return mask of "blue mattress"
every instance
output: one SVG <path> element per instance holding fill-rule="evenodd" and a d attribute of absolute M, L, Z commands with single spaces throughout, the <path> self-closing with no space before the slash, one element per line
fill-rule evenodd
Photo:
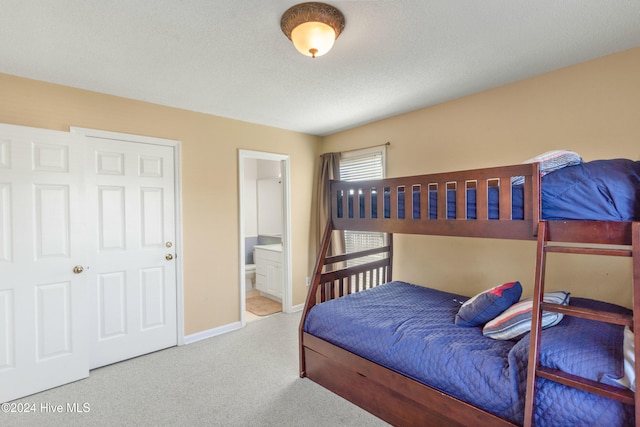
<path fill-rule="evenodd" d="M 371 289 L 317 305 L 311 309 L 304 325 L 305 331 L 358 355 L 509 420 L 521 424 L 523 420 L 529 340 L 528 334 L 518 341 L 497 341 L 483 336 L 481 327 L 460 327 L 454 324 L 454 317 L 460 305 L 467 297 L 400 282 L 392 282 Z M 570 317 L 565 317 L 560 324 L 544 331 L 541 361 L 543 365 L 611 384 L 610 378 L 620 378 L 623 372 L 622 357 L 623 327 Z M 575 425 L 620 426 L 633 424 L 633 408 L 615 401 L 540 379 L 536 404 L 536 426 Z M 574 297 L 570 304 L 627 313 L 623 307 Z"/>
<path fill-rule="evenodd" d="M 640 162 L 624 159 L 612 160 L 599 160 L 566 167 L 543 176 L 541 180 L 542 218 L 550 220 L 593 220 L 616 221 L 640 221 Z M 411 194 L 400 192 L 397 201 L 398 217 L 403 219 L 410 215 L 414 219 L 420 219 L 420 192 L 414 190 Z M 513 185 L 512 190 L 512 219 L 523 219 L 523 185 Z M 488 187 L 489 220 L 499 218 L 498 187 Z M 476 189 L 467 189 L 467 219 L 476 219 Z M 456 219 L 456 190 L 447 190 L 447 219 Z M 437 219 L 437 191 L 429 191 L 429 219 Z M 383 192 L 384 217 L 389 219 L 391 199 L 388 189 Z M 356 216 L 365 218 L 364 198 L 360 194 Z M 377 218 L 377 194 L 373 193 L 371 204 L 371 218 Z M 354 197 L 348 197 L 348 217 L 354 218 Z M 406 212 L 405 206 L 407 197 L 412 197 L 412 212 Z M 342 217 L 342 205 L 338 196 L 338 217 Z"/>

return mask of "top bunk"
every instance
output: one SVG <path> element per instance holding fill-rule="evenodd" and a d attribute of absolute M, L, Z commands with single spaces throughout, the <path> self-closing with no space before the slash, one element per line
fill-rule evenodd
<path fill-rule="evenodd" d="M 548 220 L 548 240 L 553 241 L 630 245 L 631 221 L 640 221 L 640 175 L 640 162 L 624 159 L 612 159 L 571 164 L 550 172 L 545 170 L 546 164 L 538 162 L 471 170 L 364 181 L 331 181 L 331 225 L 334 230 L 366 231 L 526 240 L 536 240 L 538 222 Z"/>

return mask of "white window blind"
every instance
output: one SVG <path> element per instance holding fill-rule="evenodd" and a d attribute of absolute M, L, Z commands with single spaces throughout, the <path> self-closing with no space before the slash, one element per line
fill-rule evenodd
<path fill-rule="evenodd" d="M 348 181 L 358 181 L 384 178 L 385 172 L 385 146 L 342 153 L 340 159 L 340 179 Z M 383 246 L 385 241 L 384 233 L 376 232 L 358 232 L 345 230 L 344 234 L 345 242 L 345 251 L 348 253 Z M 361 259 L 348 261 L 347 265 L 350 266 L 381 259 L 383 255 L 374 255 Z"/>
<path fill-rule="evenodd" d="M 376 179 L 380 179 L 384 178 L 384 146 L 379 149 L 371 149 L 354 151 L 341 154 L 340 163 L 340 179 L 348 181 L 356 181 Z"/>

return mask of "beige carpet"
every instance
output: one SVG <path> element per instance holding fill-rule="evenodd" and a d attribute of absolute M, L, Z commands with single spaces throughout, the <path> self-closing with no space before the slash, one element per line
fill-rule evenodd
<path fill-rule="evenodd" d="M 266 316 L 277 313 L 282 311 L 282 307 L 281 303 L 272 300 L 268 298 L 264 297 L 260 295 L 259 291 L 253 291 L 247 293 L 246 302 L 246 310 L 256 315 L 261 316 Z"/>
<path fill-rule="evenodd" d="M 115 426 L 202 427 L 390 427 L 386 423 L 306 378 L 299 378 L 298 330 L 301 312 L 293 314 L 276 314 L 248 323 L 246 327 L 183 346 L 174 347 L 93 370 L 88 378 L 15 401 L 25 411 L 4 413 L 0 410 L 0 426 L 5 427 L 111 427 Z M 52 408 L 62 408 L 62 412 L 51 413 Z M 79 411 L 67 409 L 75 404 Z"/>

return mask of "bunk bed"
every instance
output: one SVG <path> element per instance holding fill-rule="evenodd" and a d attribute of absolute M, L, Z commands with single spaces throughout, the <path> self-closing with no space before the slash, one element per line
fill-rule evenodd
<path fill-rule="evenodd" d="M 640 326 L 640 254 L 640 162 L 619 159 L 576 164 L 545 175 L 539 162 L 491 168 L 359 182 L 331 181 L 331 214 L 323 236 L 300 326 L 300 376 L 306 377 L 394 425 L 458 425 L 462 426 L 557 425 L 640 425 L 639 396 L 624 386 L 625 353 L 636 359 L 640 350 L 637 335 L 626 333 Z M 494 340 L 483 335 L 481 327 L 464 327 L 454 324 L 458 309 L 470 298 L 393 280 L 393 233 L 527 240 L 537 241 L 536 268 L 530 318 L 530 333 L 512 340 Z M 611 304 L 566 295 L 564 302 L 546 298 L 545 285 L 546 254 L 551 252 L 632 257 L 633 311 Z M 328 255 L 329 243 L 337 230 L 388 232 L 385 246 L 355 253 Z M 598 174 L 612 166 L 614 181 L 609 190 Z M 544 319 L 550 313 L 557 315 L 558 325 L 548 329 Z"/>

